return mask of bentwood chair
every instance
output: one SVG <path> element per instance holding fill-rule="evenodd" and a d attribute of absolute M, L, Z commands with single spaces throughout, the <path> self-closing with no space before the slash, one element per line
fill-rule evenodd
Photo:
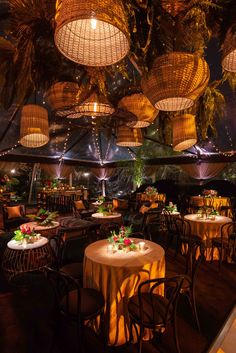
<path fill-rule="evenodd" d="M 83 335 L 84 327 L 89 325 L 93 320 L 100 316 L 101 322 L 101 329 L 103 324 L 104 307 L 105 303 L 103 296 L 100 292 L 95 289 L 89 288 L 81 288 L 80 284 L 67 274 L 45 267 L 43 270 L 48 280 L 51 285 L 55 295 L 56 307 L 57 312 L 63 315 L 66 319 L 75 323 L 76 325 L 78 344 L 78 352 L 84 352 Z"/>
<path fill-rule="evenodd" d="M 88 228 L 83 228 L 79 229 L 75 227 L 73 228 L 64 228 L 60 230 L 55 237 L 50 240 L 51 244 L 55 249 L 55 252 L 57 256 L 57 269 L 66 274 L 72 277 L 78 281 L 82 284 L 83 280 L 83 261 L 84 251 L 89 242 L 88 236 L 90 235 Z"/>
<path fill-rule="evenodd" d="M 236 251 L 236 222 L 229 222 L 221 226 L 220 237 L 216 237 L 211 240 L 212 242 L 212 246 L 211 253 L 212 251 L 212 256 L 211 260 L 213 261 L 214 254 L 214 250 L 217 249 L 218 250 L 219 258 L 219 271 L 221 270 L 221 266 L 224 258 L 230 257 L 232 259 L 236 258 L 235 257 Z"/>
<path fill-rule="evenodd" d="M 134 327 L 138 336 L 138 352 L 142 353 L 142 341 L 144 333 L 144 329 L 147 328 L 153 330 L 153 334 L 157 333 L 161 334 L 167 327 L 169 323 L 173 323 L 174 332 L 174 336 L 177 352 L 180 353 L 180 350 L 177 332 L 176 319 L 176 311 L 178 299 L 183 280 L 183 275 L 170 278 L 162 278 L 149 280 L 141 283 L 138 288 L 138 294 L 131 297 L 128 303 L 128 309 L 130 320 L 130 340 L 132 340 L 132 328 Z M 164 296 L 157 294 L 157 289 L 164 285 L 165 291 Z M 138 335 L 137 325 L 140 329 L 140 333 Z"/>
<path fill-rule="evenodd" d="M 196 304 L 196 292 L 197 278 L 200 266 L 205 257 L 204 253 L 205 249 L 203 243 L 195 242 L 194 241 L 188 245 L 188 252 L 186 256 L 185 269 L 185 274 L 183 282 L 181 288 L 180 293 L 185 295 L 189 303 L 196 321 L 197 327 L 200 332 L 200 327 Z"/>

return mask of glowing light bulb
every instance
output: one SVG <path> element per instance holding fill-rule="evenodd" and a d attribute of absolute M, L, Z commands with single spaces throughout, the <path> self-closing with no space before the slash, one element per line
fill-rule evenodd
<path fill-rule="evenodd" d="M 95 30 L 97 26 L 97 20 L 93 18 L 91 20 L 91 28 Z"/>

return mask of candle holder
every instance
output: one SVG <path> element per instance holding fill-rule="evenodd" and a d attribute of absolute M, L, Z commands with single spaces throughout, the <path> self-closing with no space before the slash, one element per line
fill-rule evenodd
<path fill-rule="evenodd" d="M 145 242 L 140 242 L 139 241 L 138 246 L 139 251 L 144 251 L 145 249 Z"/>

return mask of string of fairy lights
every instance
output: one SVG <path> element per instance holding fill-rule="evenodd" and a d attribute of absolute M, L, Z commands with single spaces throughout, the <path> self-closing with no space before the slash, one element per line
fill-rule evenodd
<path fill-rule="evenodd" d="M 14 150 L 19 147 L 20 141 L 18 140 L 16 144 L 13 146 L 6 149 L 2 151 L 0 151 L 0 157 L 1 157 L 5 156 L 9 154 Z"/>
<path fill-rule="evenodd" d="M 66 138 L 65 138 L 63 146 L 63 150 L 59 158 L 59 162 L 62 163 L 64 159 L 65 154 L 67 150 L 68 141 L 71 135 L 71 121 L 69 121 L 69 126 L 67 128 Z"/>
<path fill-rule="evenodd" d="M 94 126 L 92 129 L 92 138 L 95 151 L 96 154 L 99 161 L 99 165 L 100 163 L 101 167 L 104 163 L 103 162 L 100 148 L 99 137 L 98 131 L 97 131 Z"/>

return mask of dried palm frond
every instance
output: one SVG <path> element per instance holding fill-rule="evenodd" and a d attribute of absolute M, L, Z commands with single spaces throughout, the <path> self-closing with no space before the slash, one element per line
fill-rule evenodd
<path fill-rule="evenodd" d="M 207 134 L 210 129 L 215 136 L 216 134 L 216 120 L 224 117 L 225 111 L 225 100 L 224 96 L 217 87 L 223 82 L 219 80 L 217 81 L 213 81 L 206 89 L 200 101 L 199 108 L 198 123 L 201 129 L 202 138 L 205 139 L 207 138 Z"/>

